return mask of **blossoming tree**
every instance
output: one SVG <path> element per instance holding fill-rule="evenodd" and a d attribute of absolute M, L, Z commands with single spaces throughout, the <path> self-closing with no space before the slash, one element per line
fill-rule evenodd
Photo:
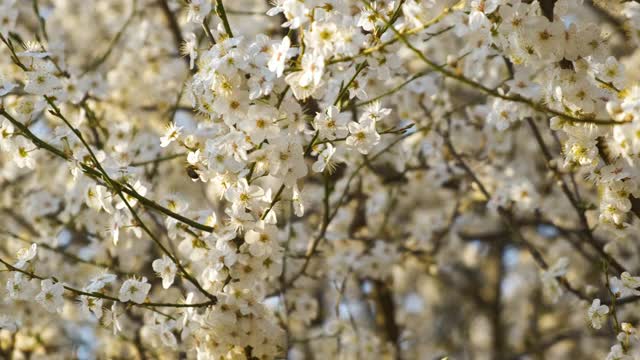
<path fill-rule="evenodd" d="M 0 313 L 0 357 L 10 359 L 279 359 L 640 359 L 640 244 L 640 51 L 640 1 L 599 0 L 243 0 L 0 0 Z"/>

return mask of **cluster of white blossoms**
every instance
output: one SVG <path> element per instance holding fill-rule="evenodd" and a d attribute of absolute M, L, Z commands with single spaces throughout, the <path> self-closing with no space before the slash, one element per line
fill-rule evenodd
<path fill-rule="evenodd" d="M 0 317 L 0 358 L 163 359 L 321 359 L 568 358 L 621 360 L 640 359 L 640 177 L 640 2 L 617 0 L 119 0 L 0 0 Z"/>

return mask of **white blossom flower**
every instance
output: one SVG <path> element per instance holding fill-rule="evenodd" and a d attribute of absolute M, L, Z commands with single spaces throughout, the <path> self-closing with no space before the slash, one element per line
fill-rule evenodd
<path fill-rule="evenodd" d="M 14 144 L 11 140 L 14 134 L 14 127 L 12 123 L 5 119 L 5 120 L 0 123 L 0 150 L 6 152 L 12 152 Z"/>
<path fill-rule="evenodd" d="M 267 11 L 267 15 L 272 16 L 282 13 L 286 16 L 287 21 L 282 24 L 282 27 L 288 27 L 291 29 L 298 29 L 302 24 L 307 22 L 309 9 L 305 5 L 304 3 L 296 0 L 274 0 L 274 7 L 273 7 Z"/>
<path fill-rule="evenodd" d="M 160 146 L 163 147 L 167 147 L 171 142 L 175 141 L 179 138 L 181 133 L 182 127 L 176 126 L 176 124 L 175 123 L 171 123 L 167 125 L 165 133 L 160 139 L 161 141 Z"/>
<path fill-rule="evenodd" d="M 620 276 L 620 278 L 615 277 L 611 277 L 610 280 L 611 290 L 619 297 L 635 296 L 640 295 L 640 290 L 636 290 L 640 285 L 640 277 L 636 277 L 632 276 L 627 272 L 623 272 Z"/>
<path fill-rule="evenodd" d="M 63 294 L 64 290 L 63 284 L 59 282 L 54 283 L 51 279 L 46 279 L 41 281 L 41 292 L 34 299 L 41 304 L 47 311 L 52 312 L 61 312 L 64 304 Z"/>
<path fill-rule="evenodd" d="M 351 121 L 348 125 L 349 133 L 351 134 L 346 140 L 346 144 L 356 148 L 361 154 L 368 154 L 373 147 L 379 143 L 380 137 L 375 128 L 375 121 L 371 118 L 363 118 L 360 123 Z"/>
<path fill-rule="evenodd" d="M 340 112 L 336 106 L 330 106 L 325 112 L 316 114 L 314 121 L 314 126 L 319 133 L 320 138 L 329 140 L 333 140 L 346 137 L 349 132 L 347 128 L 349 121 L 349 114 Z"/>
<path fill-rule="evenodd" d="M 17 52 L 16 55 L 20 57 L 28 57 L 33 58 L 42 59 L 52 54 L 42 49 L 40 43 L 33 41 L 28 41 L 23 44 L 25 49 L 24 51 Z"/>
<path fill-rule="evenodd" d="M 375 121 L 380 121 L 391 114 L 391 109 L 383 107 L 379 101 L 375 101 L 366 106 L 363 111 L 362 118 L 369 118 Z"/>
<path fill-rule="evenodd" d="M 594 299 L 588 311 L 588 316 L 591 323 L 592 327 L 596 329 L 601 329 L 602 325 L 606 320 L 606 316 L 609 311 L 609 307 L 605 305 L 600 305 L 600 299 Z"/>
<path fill-rule="evenodd" d="M 302 68 L 302 72 L 301 76 L 299 80 L 300 86 L 304 86 L 313 85 L 317 87 L 321 82 L 325 65 L 325 60 L 324 56 L 314 53 L 307 53 L 303 55 L 301 64 Z"/>
<path fill-rule="evenodd" d="M 257 205 L 261 198 L 264 194 L 264 190 L 256 185 L 249 185 L 247 181 L 244 178 L 239 181 L 235 187 L 230 187 L 225 194 L 225 198 L 235 206 L 233 207 L 242 207 L 250 209 Z"/>
<path fill-rule="evenodd" d="M 302 195 L 297 186 L 298 185 L 294 185 L 292 191 L 292 201 L 293 205 L 294 213 L 296 216 L 301 217 L 304 215 L 305 208 L 304 206 L 304 202 L 302 198 Z"/>
<path fill-rule="evenodd" d="M 622 345 L 618 343 L 612 346 L 606 358 L 606 360 L 632 360 L 633 358 L 625 353 L 626 352 L 622 346 Z"/>
<path fill-rule="evenodd" d="M 23 138 L 19 138 L 16 143 L 13 147 L 14 153 L 13 157 L 16 165 L 20 168 L 26 168 L 31 169 L 35 168 L 36 162 L 34 158 L 34 152 L 35 148 L 32 144 Z"/>
<path fill-rule="evenodd" d="M 107 319 L 107 326 L 111 325 L 112 327 L 112 332 L 114 336 L 121 332 L 122 332 L 122 326 L 119 319 L 122 314 L 118 312 L 117 306 L 117 302 L 113 302 L 111 307 L 109 311 L 109 316 Z"/>
<path fill-rule="evenodd" d="M 277 77 L 282 76 L 285 66 L 287 59 L 294 55 L 294 51 L 290 47 L 291 42 L 288 36 L 285 36 L 282 41 L 279 45 L 273 45 L 272 50 L 272 54 L 271 58 L 268 63 L 269 70 L 275 73 Z"/>
<path fill-rule="evenodd" d="M 16 84 L 5 79 L 0 75 L 0 96 L 3 96 L 9 93 L 17 86 Z M 3 20 L 1 19 L 0 19 L 1 22 Z"/>
<path fill-rule="evenodd" d="M 597 64 L 594 66 L 598 74 L 599 79 L 605 82 L 613 84 L 616 88 L 622 88 L 624 85 L 624 80 L 625 70 L 623 65 L 619 63 L 615 57 L 611 56 L 606 59 L 606 62 L 603 64 Z"/>
<path fill-rule="evenodd" d="M 496 99 L 493 103 L 492 110 L 489 114 L 487 118 L 487 123 L 494 125 L 498 131 L 504 131 L 510 127 L 512 123 L 514 123 L 519 119 L 517 110 L 516 112 L 512 103 L 501 99 Z"/>
<path fill-rule="evenodd" d="M 25 265 L 33 259 L 34 259 L 37 254 L 38 245 L 35 243 L 30 246 L 31 247 L 21 249 L 17 252 L 17 256 L 18 260 L 14 265 L 15 267 L 20 269 L 24 269 Z"/>
<path fill-rule="evenodd" d="M 375 12 L 366 8 L 361 11 L 356 25 L 360 27 L 365 31 L 373 31 L 378 20 L 379 16 Z"/>
<path fill-rule="evenodd" d="M 53 94 L 59 92 L 62 88 L 62 81 L 56 76 L 47 70 L 46 69 L 42 69 L 37 71 L 31 71 L 27 73 L 27 83 L 24 89 L 26 92 L 37 95 L 48 95 Z"/>
<path fill-rule="evenodd" d="M 15 0 L 4 0 L 0 5 L 0 35 L 7 37 L 9 32 L 15 30 L 16 21 L 19 13 L 18 8 L 15 4 Z"/>
<path fill-rule="evenodd" d="M 567 273 L 569 263 L 569 259 L 566 257 L 562 257 L 546 270 L 541 273 L 541 279 L 545 289 L 550 298 L 553 302 L 557 302 L 560 296 L 563 294 L 563 290 L 557 278 L 563 276 Z"/>
<path fill-rule="evenodd" d="M 25 277 L 22 273 L 16 272 L 8 279 L 6 285 L 6 289 L 10 297 L 14 299 L 25 300 L 32 298 L 34 294 L 34 289 L 29 281 Z"/>
<path fill-rule="evenodd" d="M 212 6 L 210 0 L 191 0 L 188 7 L 189 9 L 187 17 L 187 21 L 201 24 L 207 15 L 211 12 Z"/>
<path fill-rule="evenodd" d="M 175 336 L 172 331 L 176 325 L 176 320 L 167 320 L 156 325 L 153 329 L 159 336 L 163 344 L 168 347 L 172 348 L 176 348 L 177 344 L 177 340 Z"/>
<path fill-rule="evenodd" d="M 140 304 L 144 302 L 151 288 L 151 284 L 147 283 L 146 277 L 138 278 L 133 276 L 133 278 L 126 280 L 121 287 L 119 293 L 118 299 L 122 302 L 128 302 L 130 301 L 135 303 Z"/>
<path fill-rule="evenodd" d="M 189 64 L 190 70 L 194 68 L 195 61 L 198 57 L 197 44 L 197 39 L 195 33 L 189 32 L 185 37 L 185 41 L 180 48 L 181 54 L 185 56 L 189 56 Z"/>
<path fill-rule="evenodd" d="M 332 167 L 332 158 L 335 153 L 336 149 L 331 143 L 327 143 L 325 147 L 319 155 L 317 160 L 312 166 L 312 170 L 316 172 L 323 172 L 328 166 L 331 171 Z"/>
<path fill-rule="evenodd" d="M 84 314 L 88 317 L 94 317 L 99 320 L 103 317 L 103 311 L 102 307 L 103 299 L 89 296 L 80 296 L 81 307 Z"/>
<path fill-rule="evenodd" d="M 174 262 L 168 256 L 164 255 L 161 259 L 156 259 L 152 264 L 153 269 L 162 279 L 163 288 L 167 289 L 173 284 L 176 272 L 176 266 Z"/>
<path fill-rule="evenodd" d="M 115 208 L 119 210 L 128 208 L 128 206 L 133 207 L 137 204 L 138 198 L 125 192 L 124 197 L 126 202 L 120 198 L 118 202 L 115 207 Z M 135 192 L 141 196 L 146 196 L 147 188 L 138 180 L 131 186 Z"/>

